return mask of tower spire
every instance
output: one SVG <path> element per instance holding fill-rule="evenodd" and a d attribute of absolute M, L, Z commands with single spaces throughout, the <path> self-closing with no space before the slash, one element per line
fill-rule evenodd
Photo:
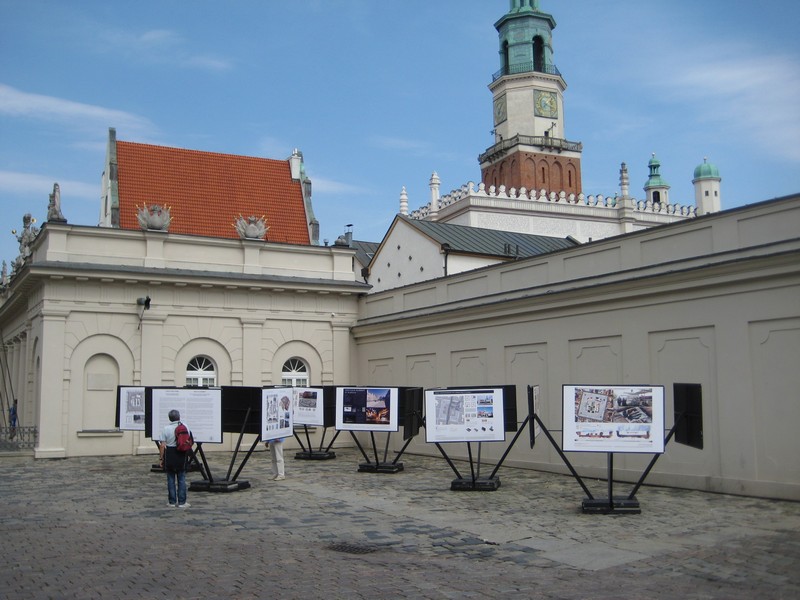
<path fill-rule="evenodd" d="M 581 143 L 567 141 L 564 123 L 565 108 L 563 95 L 567 86 L 553 59 L 553 31 L 557 25 L 552 15 L 542 11 L 538 0 L 510 0 L 510 10 L 495 23 L 499 38 L 500 70 L 494 74 L 489 88 L 493 95 L 494 129 L 494 144 L 479 157 L 483 183 L 488 186 L 547 191 L 579 195 L 582 191 L 580 168 Z"/>

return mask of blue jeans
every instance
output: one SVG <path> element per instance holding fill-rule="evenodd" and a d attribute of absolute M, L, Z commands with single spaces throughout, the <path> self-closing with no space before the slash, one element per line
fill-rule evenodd
<path fill-rule="evenodd" d="M 185 470 L 173 471 L 168 469 L 166 472 L 167 476 L 167 482 L 169 502 L 171 504 L 185 504 L 187 499 L 187 494 L 185 474 Z"/>

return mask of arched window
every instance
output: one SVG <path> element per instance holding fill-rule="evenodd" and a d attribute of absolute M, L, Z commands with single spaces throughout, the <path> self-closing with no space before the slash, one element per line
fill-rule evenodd
<path fill-rule="evenodd" d="M 291 358 L 284 363 L 282 371 L 282 385 L 301 387 L 309 385 L 309 376 L 308 367 L 302 359 L 298 358 Z"/>
<path fill-rule="evenodd" d="M 534 71 L 539 72 L 545 72 L 545 62 L 544 41 L 541 36 L 535 36 L 533 40 L 533 49 Z"/>
<path fill-rule="evenodd" d="M 199 386 L 201 387 L 217 385 L 216 368 L 210 358 L 200 355 L 191 359 L 187 365 L 186 370 L 186 386 Z"/>

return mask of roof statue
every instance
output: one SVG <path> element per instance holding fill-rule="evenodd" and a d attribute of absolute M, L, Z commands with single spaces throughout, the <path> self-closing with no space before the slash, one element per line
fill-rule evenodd
<path fill-rule="evenodd" d="M 137 207 L 137 218 L 142 230 L 150 230 L 167 231 L 172 220 L 170 213 L 170 208 L 158 204 L 154 204 L 149 206 Z"/>
<path fill-rule="evenodd" d="M 32 244 L 39 232 L 39 228 L 33 226 L 35 220 L 30 213 L 26 213 L 23 217 L 23 231 L 17 236 L 17 230 L 12 230 L 12 234 L 15 235 L 19 243 L 19 255 L 12 264 L 12 273 L 17 271 L 22 268 L 26 259 L 31 255 L 30 246 Z"/>
<path fill-rule="evenodd" d="M 59 183 L 54 183 L 53 192 L 50 194 L 47 215 L 47 222 L 57 222 L 66 223 L 67 219 L 63 215 L 61 211 L 60 188 Z"/>
<path fill-rule="evenodd" d="M 269 228 L 266 223 L 264 214 L 259 218 L 252 215 L 245 219 L 242 215 L 239 215 L 234 224 L 234 227 L 238 233 L 241 239 L 264 239 Z"/>

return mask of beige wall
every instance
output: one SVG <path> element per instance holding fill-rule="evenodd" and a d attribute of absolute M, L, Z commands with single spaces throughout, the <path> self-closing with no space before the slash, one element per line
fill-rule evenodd
<path fill-rule="evenodd" d="M 800 197 L 794 197 L 591 244 L 545 257 L 496 266 L 398 290 L 369 295 L 361 300 L 360 321 L 354 329 L 360 381 L 371 384 L 421 386 L 516 384 L 520 422 L 527 413 L 526 386 L 539 384 L 543 396 L 539 414 L 549 429 L 561 430 L 561 385 L 579 383 L 665 385 L 667 394 L 666 425 L 673 426 L 673 382 L 701 383 L 703 388 L 705 446 L 702 451 L 670 443 L 647 482 L 716 491 L 800 499 L 797 426 L 800 421 L 800 252 Z M 523 438 L 510 453 L 506 464 L 567 472 L 560 459 L 544 437 L 532 451 Z M 650 455 L 615 455 L 615 476 L 635 482 L 649 460 Z M 571 454 L 582 475 L 601 478 L 606 472 L 606 454 Z M 483 444 L 483 459 L 498 460 L 506 444 Z M 421 437 L 408 448 L 410 452 L 439 453 Z M 447 453 L 465 458 L 466 444 L 451 444 Z"/>
<path fill-rule="evenodd" d="M 22 423 L 39 427 L 39 440 L 34 455 L 39 458 L 155 452 L 155 444 L 139 432 L 120 432 L 114 428 L 117 385 L 184 386 L 187 362 L 197 355 L 209 356 L 216 365 L 218 385 L 267 385 L 280 383 L 283 363 L 296 356 L 308 364 L 312 385 L 351 380 L 349 327 L 356 321 L 358 295 L 368 288 L 354 280 L 351 250 L 332 247 L 288 246 L 247 241 L 221 240 L 48 224 L 34 245 L 33 261 L 16 277 L 0 309 L 0 318 L 12 366 L 12 382 L 27 420 Z M 137 306 L 137 297 L 151 297 L 150 310 Z M 227 435 L 221 449 L 230 449 L 237 436 Z"/>
<path fill-rule="evenodd" d="M 705 448 L 701 451 L 670 443 L 648 482 L 727 492 L 800 499 L 797 428 L 800 417 L 800 259 L 800 196 L 701 217 L 690 221 L 597 242 L 544 257 L 522 260 L 370 295 L 352 274 L 352 250 L 332 247 L 292 248 L 246 242 L 196 239 L 192 255 L 190 239 L 108 229 L 46 225 L 34 246 L 34 260 L 16 276 L 0 307 L 7 362 L 3 377 L 10 379 L 20 400 L 22 424 L 39 426 L 38 457 L 154 452 L 154 444 L 141 433 L 113 430 L 115 385 L 183 385 L 187 360 L 200 353 L 211 357 L 217 366 L 220 384 L 257 385 L 276 383 L 284 360 L 297 355 L 309 364 L 312 384 L 366 384 L 422 386 L 516 384 L 520 419 L 524 418 L 526 386 L 539 385 L 542 391 L 541 417 L 551 430 L 561 430 L 561 385 L 573 383 L 662 384 L 667 390 L 666 425 L 672 426 L 672 383 L 691 382 L 703 385 Z M 509 455 L 507 465 L 566 471 L 553 448 L 543 438 L 530 450 L 522 437 Z M 650 457 L 617 454 L 615 466 L 618 479 L 636 480 Z M 603 477 L 607 461 L 605 455 L 571 455 L 583 475 Z M 498 459 L 506 445 L 485 443 L 482 454 L 487 461 Z M 436 454 L 421 435 L 408 450 Z M 135 299 L 149 294 L 152 309 L 142 312 Z M 453 456 L 466 456 L 463 443 L 448 447 Z M 236 252 L 242 263 L 231 268 Z M 167 252 L 174 242 L 183 250 Z"/>

